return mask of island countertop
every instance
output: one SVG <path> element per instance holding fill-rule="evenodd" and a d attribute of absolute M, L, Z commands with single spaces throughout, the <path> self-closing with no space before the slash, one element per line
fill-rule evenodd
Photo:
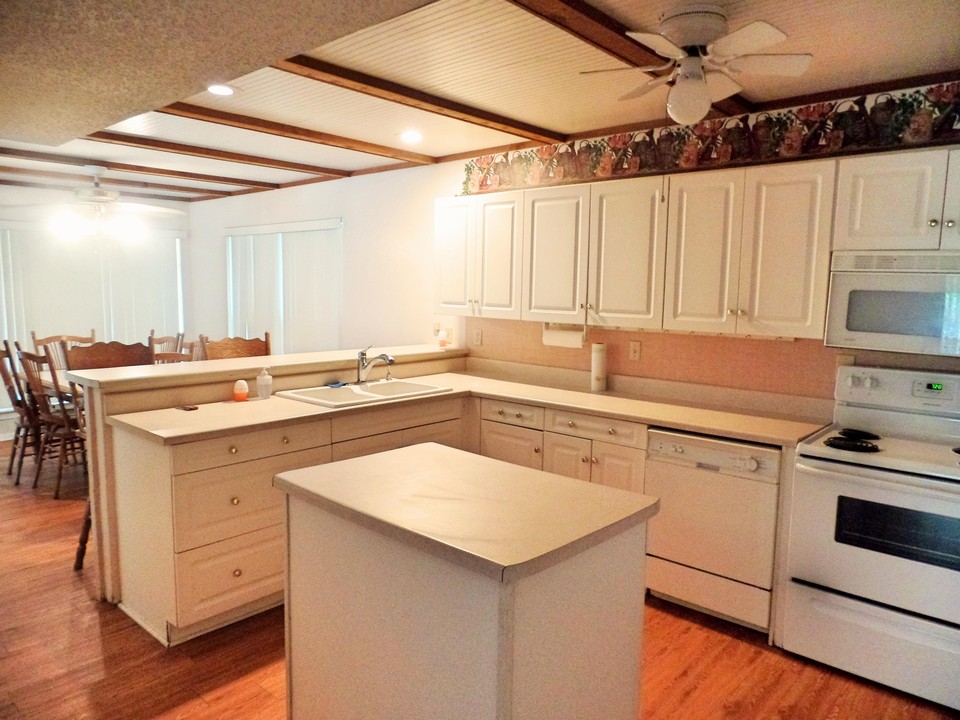
<path fill-rule="evenodd" d="M 658 511 L 658 499 L 514 465 L 432 443 L 426 443 L 338 462 L 277 474 L 274 487 L 353 521 L 505 583 L 552 565 L 650 518 Z"/>

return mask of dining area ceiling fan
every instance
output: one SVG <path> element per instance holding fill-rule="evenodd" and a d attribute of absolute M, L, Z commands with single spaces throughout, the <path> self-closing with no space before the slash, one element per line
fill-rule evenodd
<path fill-rule="evenodd" d="M 664 73 L 621 96 L 620 100 L 636 99 L 665 84 L 671 84 L 666 103 L 667 114 L 675 121 L 682 124 L 694 124 L 706 116 L 712 104 L 740 92 L 743 88 L 733 78 L 741 73 L 792 76 L 802 75 L 812 63 L 812 55 L 804 53 L 790 54 L 758 54 L 757 51 L 784 41 L 788 35 L 763 20 L 754 21 L 732 32 L 728 32 L 726 14 L 722 7 L 712 4 L 685 4 L 668 11 L 661 16 L 657 32 L 631 31 L 625 34 L 667 60 L 664 64 L 634 68 L 643 72 Z"/>

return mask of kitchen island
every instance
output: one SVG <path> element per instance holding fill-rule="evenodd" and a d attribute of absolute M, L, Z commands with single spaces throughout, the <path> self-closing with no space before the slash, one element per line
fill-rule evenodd
<path fill-rule="evenodd" d="M 656 498 L 582 482 L 430 443 L 278 474 L 273 484 L 287 493 L 287 558 L 286 589 L 289 717 L 390 719 L 453 718 L 479 720 L 575 717 L 582 720 L 625 720 L 637 717 L 640 640 L 642 629 L 646 521 L 658 511 Z"/>

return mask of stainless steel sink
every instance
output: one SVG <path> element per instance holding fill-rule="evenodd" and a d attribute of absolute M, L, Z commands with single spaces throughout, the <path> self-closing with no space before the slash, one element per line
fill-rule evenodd
<path fill-rule="evenodd" d="M 405 380 L 387 379 L 367 383 L 351 384 L 337 387 L 323 386 L 276 392 L 278 396 L 333 408 L 338 408 L 405 398 L 449 392 L 452 388 Z"/>

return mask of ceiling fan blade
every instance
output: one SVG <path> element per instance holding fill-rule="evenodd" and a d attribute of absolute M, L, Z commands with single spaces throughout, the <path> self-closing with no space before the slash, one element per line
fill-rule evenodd
<path fill-rule="evenodd" d="M 116 203 L 117 210 L 126 213 L 143 213 L 164 214 L 185 215 L 185 211 L 170 207 L 122 201 Z"/>
<path fill-rule="evenodd" d="M 619 97 L 618 100 L 628 100 L 638 98 L 648 93 L 657 87 L 664 84 L 672 79 L 675 73 L 670 74 L 658 77 Z"/>
<path fill-rule="evenodd" d="M 736 73 L 748 73 L 787 76 L 800 76 L 808 70 L 812 62 L 812 54 L 770 54 L 768 55 L 745 55 L 732 58 L 724 64 L 724 69 Z"/>
<path fill-rule="evenodd" d="M 707 46 L 708 54 L 727 57 L 748 54 L 760 49 L 786 40 L 787 36 L 777 28 L 763 21 L 756 21 L 722 37 Z"/>
<path fill-rule="evenodd" d="M 662 65 L 656 65 L 631 67 L 613 68 L 593 70 L 581 71 L 577 74 L 584 75 L 599 74 L 624 71 L 657 72 L 669 69 L 675 64 L 675 60 L 670 60 Z"/>
<path fill-rule="evenodd" d="M 659 55 L 675 60 L 681 59 L 687 56 L 686 52 L 664 36 L 654 33 L 637 32 L 631 31 L 626 33 L 630 38 L 649 48 Z"/>
<path fill-rule="evenodd" d="M 705 78 L 712 102 L 717 102 L 738 93 L 742 90 L 741 86 L 723 72 L 719 71 L 712 71 L 705 73 Z"/>

